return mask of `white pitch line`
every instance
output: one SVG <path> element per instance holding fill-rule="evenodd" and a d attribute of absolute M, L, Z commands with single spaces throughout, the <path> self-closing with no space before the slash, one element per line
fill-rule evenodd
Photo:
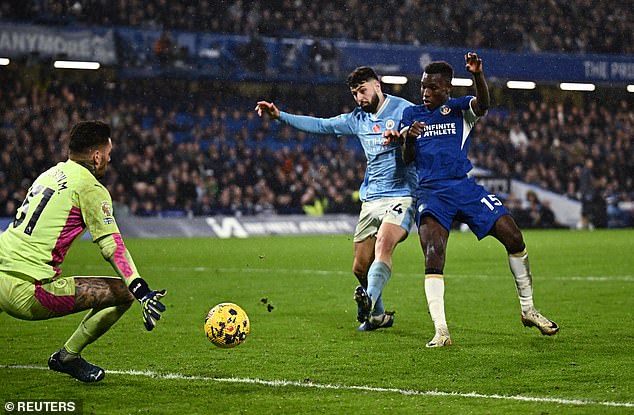
<path fill-rule="evenodd" d="M 106 374 L 138 376 L 169 380 L 194 380 L 227 383 L 251 384 L 274 387 L 296 387 L 329 390 L 351 390 L 368 392 L 393 393 L 410 396 L 436 396 L 502 400 L 550 403 L 583 406 L 589 406 L 593 405 L 613 407 L 634 407 L 634 403 L 628 402 L 596 401 L 581 399 L 569 399 L 542 397 L 534 397 L 518 395 L 502 395 L 494 394 L 488 395 L 475 392 L 466 393 L 437 391 L 423 391 L 408 389 L 376 387 L 352 385 L 323 384 L 311 382 L 304 382 L 281 380 L 266 380 L 254 378 L 219 378 L 203 376 L 175 374 L 163 374 L 151 371 L 140 371 L 130 370 L 126 371 L 114 370 L 106 370 Z M 23 365 L 4 365 L 0 368 L 7 369 L 34 370 L 50 370 L 46 367 Z"/>
<path fill-rule="evenodd" d="M 205 272 L 211 272 L 215 271 L 232 273 L 268 273 L 291 274 L 328 275 L 352 275 L 352 272 L 342 271 L 331 271 L 303 269 L 287 269 L 247 268 L 211 268 L 197 267 L 194 271 Z M 634 282 L 634 275 L 616 275 L 614 276 L 556 276 L 554 277 L 542 276 L 542 280 L 590 281 L 617 281 Z M 491 274 L 452 274 L 450 273 L 445 275 L 446 278 L 475 279 L 507 279 L 512 276 L 508 274 L 489 275 Z M 423 274 L 417 273 L 397 273 L 396 275 L 411 277 L 423 277 Z"/>
<path fill-rule="evenodd" d="M 306 275 L 317 275 L 321 276 L 328 275 L 353 275 L 351 271 L 336 270 L 332 271 L 328 270 L 304 269 L 266 268 L 259 268 L 255 267 L 241 268 L 207 267 L 203 266 L 189 267 L 165 267 L 147 266 L 143 269 L 160 269 L 161 271 L 180 272 L 188 271 L 202 273 L 211 273 L 215 272 L 232 273 L 270 273 L 295 275 L 299 274 Z M 628 282 L 634 282 L 634 275 L 627 275 L 595 276 L 540 276 L 541 280 L 589 281 L 594 282 L 619 281 Z M 452 274 L 450 273 L 445 275 L 446 278 L 473 279 L 508 279 L 511 274 L 499 274 L 495 275 L 487 274 Z M 394 275 L 410 277 L 422 277 L 423 273 L 406 273 L 402 272 Z M 104 268 L 96 265 L 85 265 L 84 268 Z"/>

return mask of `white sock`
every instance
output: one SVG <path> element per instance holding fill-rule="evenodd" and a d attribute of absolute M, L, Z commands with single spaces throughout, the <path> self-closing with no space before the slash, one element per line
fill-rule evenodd
<path fill-rule="evenodd" d="M 425 294 L 427 299 L 429 311 L 435 327 L 437 333 L 440 329 L 447 330 L 447 325 L 444 307 L 444 279 L 442 274 L 425 274 Z"/>
<path fill-rule="evenodd" d="M 530 270 L 528 257 L 526 250 L 516 254 L 508 255 L 508 260 L 511 271 L 514 276 L 517 291 L 522 311 L 522 312 L 526 312 L 532 308 L 533 308 L 533 299 L 532 276 Z"/>

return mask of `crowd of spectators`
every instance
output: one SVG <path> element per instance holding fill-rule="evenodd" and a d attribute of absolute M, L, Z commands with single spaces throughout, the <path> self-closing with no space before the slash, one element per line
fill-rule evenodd
<path fill-rule="evenodd" d="M 276 0 L 263 2 L 255 0 L 214 0 L 206 1 L 182 0 L 174 3 L 164 0 L 119 0 L 115 3 L 105 0 L 36 0 L 27 2 L 3 2 L 0 6 L 0 19 L 57 24 L 116 25 L 173 30 L 183 30 L 200 32 L 229 33 L 279 37 L 337 38 L 363 41 L 479 48 L 494 48 L 499 50 L 634 54 L 634 9 L 629 1 L 607 0 L 600 3 L 590 0 L 537 0 L 519 3 L 505 0 L 433 2 L 418 0 L 352 0 L 336 1 Z"/>
<path fill-rule="evenodd" d="M 10 79 L 0 94 L 0 216 L 13 216 L 34 178 L 45 169 L 68 156 L 62 151 L 69 126 L 81 119 L 104 119 L 113 127 L 112 168 L 105 181 L 112 194 L 118 214 L 177 216 L 216 215 L 357 213 L 360 206 L 357 192 L 365 171 L 365 157 L 356 139 L 309 135 L 257 116 L 253 110 L 253 100 L 222 93 L 220 89 L 190 94 L 188 101 L 163 96 L 166 91 L 180 89 L 164 85 L 162 90 L 141 92 L 124 83 L 106 88 L 97 85 L 54 82 L 46 88 L 35 85 L 27 87 L 18 79 Z M 634 112 L 630 102 L 623 100 L 616 106 L 605 106 L 593 101 L 583 105 L 530 101 L 525 108 L 492 110 L 474 129 L 470 155 L 475 165 L 496 175 L 520 180 L 585 202 L 585 218 L 599 226 L 608 225 L 606 212 L 611 212 L 612 226 L 630 226 L 633 214 L 617 207 L 631 205 L 634 198 Z M 511 199 L 508 204 L 525 210 L 526 226 L 546 227 L 556 225 L 545 201 L 516 201 Z M 313 103 L 296 106 L 289 111 L 310 113 L 315 108 Z M 339 103 L 340 112 L 350 110 L 348 101 Z M 603 203 L 603 211 L 595 211 L 597 204 Z M 333 116 L 333 106 L 326 110 Z"/>
<path fill-rule="evenodd" d="M 218 100 L 207 105 L 194 105 L 189 113 L 177 112 L 176 107 L 164 108 L 159 104 L 154 105 L 132 92 L 127 92 L 124 99 L 104 100 L 106 92 L 93 85 L 73 90 L 62 83 L 56 83 L 45 90 L 36 87 L 27 88 L 19 81 L 12 81 L 13 88 L 2 88 L 0 95 L 0 216 L 13 216 L 34 178 L 53 164 L 68 157 L 63 151 L 66 135 L 71 125 L 81 119 L 103 119 L 113 127 L 113 148 L 111 170 L 105 179 L 118 212 L 145 216 L 230 215 L 309 213 L 357 213 L 360 206 L 356 190 L 363 179 L 365 159 L 357 142 L 345 139 L 333 140 L 307 136 L 275 123 L 259 119 L 255 113 L 245 109 L 253 106 L 250 101 L 240 108 L 229 109 L 222 106 L 227 100 Z"/>
<path fill-rule="evenodd" d="M 502 177 L 510 177 L 579 200 L 583 203 L 583 226 L 622 226 L 631 224 L 632 216 L 618 206 L 631 208 L 634 194 L 634 115 L 631 100 L 622 99 L 617 105 L 604 105 L 592 100 L 583 105 L 577 105 L 531 101 L 525 108 L 507 112 L 493 111 L 476 125 L 470 153 L 472 161 L 478 166 L 491 171 Z"/>

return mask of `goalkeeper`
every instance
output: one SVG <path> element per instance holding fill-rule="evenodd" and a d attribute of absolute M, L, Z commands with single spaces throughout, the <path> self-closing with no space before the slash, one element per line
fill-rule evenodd
<path fill-rule="evenodd" d="M 50 357 L 48 363 L 50 369 L 70 375 L 83 382 L 96 382 L 102 380 L 105 374 L 103 369 L 89 363 L 80 356 L 83 349 L 104 334 L 130 307 L 136 298 L 141 303 L 143 320 L 146 330 L 152 330 L 166 308 L 160 301 L 166 290 L 152 291 L 141 277 L 123 241 L 113 215 L 111 197 L 108 191 L 98 180 L 103 177 L 110 161 L 112 147 L 110 126 L 100 121 L 82 121 L 73 126 L 69 135 L 69 160 L 60 163 L 41 174 L 34 182 L 17 212 L 14 221 L 0 237 L 0 310 L 20 319 L 29 320 L 44 320 L 90 310 L 63 347 Z M 87 228 L 93 241 L 99 245 L 102 255 L 114 267 L 117 277 L 89 276 L 62 276 L 60 266 L 73 241 L 79 238 Z"/>

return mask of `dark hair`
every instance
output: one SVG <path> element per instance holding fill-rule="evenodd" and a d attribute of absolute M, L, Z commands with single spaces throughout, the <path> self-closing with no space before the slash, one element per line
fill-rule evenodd
<path fill-rule="evenodd" d="M 433 74 L 441 74 L 447 81 L 451 82 L 454 74 L 453 67 L 448 63 L 444 61 L 435 61 L 430 63 L 425 67 L 424 72 L 428 74 L 428 75 Z"/>
<path fill-rule="evenodd" d="M 102 146 L 108 143 L 111 133 L 109 125 L 101 121 L 81 121 L 73 126 L 69 134 L 69 149 L 71 153 L 84 153 L 88 151 L 93 147 Z"/>
<path fill-rule="evenodd" d="M 357 68 L 348 75 L 347 79 L 347 83 L 350 88 L 354 88 L 363 83 L 369 80 L 373 79 L 378 81 L 379 78 L 375 71 L 371 68 L 366 66 L 362 66 Z"/>

